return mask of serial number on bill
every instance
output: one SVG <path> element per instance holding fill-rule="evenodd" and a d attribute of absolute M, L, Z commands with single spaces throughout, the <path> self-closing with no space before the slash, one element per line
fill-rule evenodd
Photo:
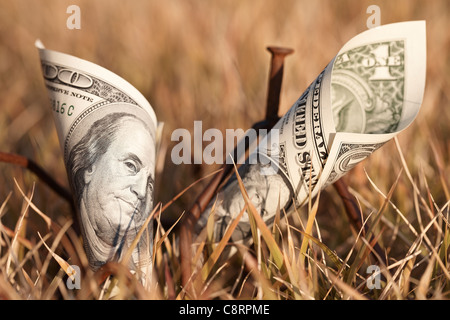
<path fill-rule="evenodd" d="M 249 304 L 226 304 L 222 307 L 206 306 L 195 306 L 187 304 L 185 306 L 181 306 L 179 310 L 179 315 L 192 315 L 205 316 L 208 318 L 217 314 L 231 315 L 270 315 L 269 305 L 265 305 L 263 304 L 259 305 Z"/>
<path fill-rule="evenodd" d="M 68 105 L 67 103 L 60 103 L 60 101 L 52 99 L 50 99 L 51 101 L 51 107 L 54 112 L 62 114 L 66 114 L 67 116 L 71 116 L 73 113 L 75 109 L 76 108 L 72 105 Z"/>

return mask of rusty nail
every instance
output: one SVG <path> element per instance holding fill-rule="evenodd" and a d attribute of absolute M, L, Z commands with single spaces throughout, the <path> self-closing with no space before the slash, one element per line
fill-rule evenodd
<path fill-rule="evenodd" d="M 273 126 L 278 119 L 278 115 L 280 96 L 282 80 L 283 76 L 284 62 L 285 56 L 293 53 L 294 49 L 272 46 L 266 48 L 272 55 L 271 65 L 267 99 L 266 114 L 266 120 L 270 122 Z"/>
<path fill-rule="evenodd" d="M 219 186 L 232 170 L 235 167 L 226 163 L 222 166 L 223 170 L 215 175 L 214 177 L 197 198 L 194 204 L 183 218 L 181 223 L 180 234 L 180 251 L 182 270 L 182 282 L 188 292 L 193 289 L 189 281 L 191 277 L 191 254 L 192 234 L 194 226 L 196 222 L 205 209 L 209 202 L 217 191 Z M 269 129 L 278 121 L 278 110 L 283 72 L 284 57 L 294 51 L 291 49 L 271 46 L 267 48 L 272 54 L 271 69 L 270 74 L 268 94 L 266 114 L 266 119 L 259 124 Z"/>

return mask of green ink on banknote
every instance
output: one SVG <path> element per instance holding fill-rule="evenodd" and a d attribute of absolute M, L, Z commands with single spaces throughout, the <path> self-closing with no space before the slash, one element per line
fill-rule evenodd
<path fill-rule="evenodd" d="M 404 41 L 394 41 L 369 44 L 346 51 L 337 56 L 333 68 L 331 82 L 332 111 L 337 132 L 370 133 L 389 133 L 396 130 L 401 118 L 404 96 L 404 78 L 405 74 L 404 59 Z"/>

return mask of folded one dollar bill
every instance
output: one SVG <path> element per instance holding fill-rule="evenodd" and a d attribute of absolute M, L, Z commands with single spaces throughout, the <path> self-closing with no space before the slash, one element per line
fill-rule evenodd
<path fill-rule="evenodd" d="M 426 34 L 424 21 L 413 21 L 386 25 L 367 30 L 348 41 L 338 53 L 261 142 L 255 152 L 258 156 L 259 162 L 242 164 L 239 172 L 249 197 L 266 223 L 271 225 L 279 204 L 281 210 L 302 205 L 309 197 L 313 197 L 322 189 L 335 182 L 358 163 L 367 157 L 411 124 L 420 109 L 424 92 L 426 68 Z M 211 203 L 198 222 L 197 229 L 201 230 L 206 224 L 210 214 L 214 214 L 216 239 L 220 239 L 231 221 L 238 215 L 244 206 L 244 200 L 236 179 L 232 177 Z M 244 214 L 232 236 L 233 241 L 248 239 L 251 235 L 248 215 Z"/>
<path fill-rule="evenodd" d="M 70 55 L 46 49 L 37 41 L 43 74 L 68 176 L 74 196 L 83 235 L 84 245 L 91 268 L 95 270 L 107 262 L 119 260 L 128 249 L 151 212 L 153 205 L 157 119 L 151 106 L 141 93 L 125 80 L 113 73 L 97 65 Z M 151 268 L 152 233 L 150 229 L 148 234 L 141 237 L 138 245 L 134 248 L 130 261 L 130 268 L 142 275 L 148 274 Z"/>

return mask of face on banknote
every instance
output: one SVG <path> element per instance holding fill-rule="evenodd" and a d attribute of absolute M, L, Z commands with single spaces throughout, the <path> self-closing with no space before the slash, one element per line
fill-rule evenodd
<path fill-rule="evenodd" d="M 322 189 L 336 181 L 355 166 L 411 124 L 420 109 L 424 92 L 426 59 L 425 21 L 413 21 L 392 24 L 370 29 L 356 36 L 346 43 L 338 53 L 274 127 L 267 136 L 277 135 L 278 150 L 269 155 L 257 148 L 255 152 L 269 157 L 274 172 L 270 175 L 262 174 L 258 164 L 244 163 L 239 173 L 254 205 L 267 224 L 271 224 L 278 209 L 287 210 L 292 206 L 300 206 L 313 197 Z M 210 205 L 198 222 L 198 231 L 204 226 L 209 215 L 213 214 L 216 221 L 215 234 L 217 241 L 221 238 L 229 224 L 243 208 L 243 197 L 238 195 L 237 180 L 232 178 Z M 233 235 L 233 240 L 244 240 L 250 236 L 249 216 L 244 215 Z M 277 187 L 269 188 L 270 181 L 277 181 Z"/>
<path fill-rule="evenodd" d="M 156 128 L 157 124 L 154 112 L 147 100 L 130 84 L 115 74 L 93 63 L 65 54 L 45 49 L 41 44 L 37 43 L 39 50 L 44 78 L 66 167 L 81 225 L 85 248 L 91 267 L 95 270 L 109 261 L 119 260 L 128 249 L 149 215 L 153 207 L 153 197 L 155 162 Z M 144 272 L 150 268 L 150 259 L 152 246 L 150 229 L 150 236 L 143 236 L 133 251 L 130 268 Z"/>
<path fill-rule="evenodd" d="M 74 192 L 77 196 L 77 204 L 89 238 L 96 237 L 106 245 L 115 248 L 125 244 L 119 244 L 127 239 L 127 232 L 131 236 L 141 228 L 152 207 L 152 195 L 153 191 L 155 158 L 154 149 L 147 147 L 154 144 L 154 138 L 148 125 L 139 118 L 130 113 L 122 112 L 116 112 L 107 114 L 94 122 L 83 137 L 73 146 L 68 155 L 66 166 L 71 179 Z M 110 254 L 116 254 L 113 249 Z"/>

